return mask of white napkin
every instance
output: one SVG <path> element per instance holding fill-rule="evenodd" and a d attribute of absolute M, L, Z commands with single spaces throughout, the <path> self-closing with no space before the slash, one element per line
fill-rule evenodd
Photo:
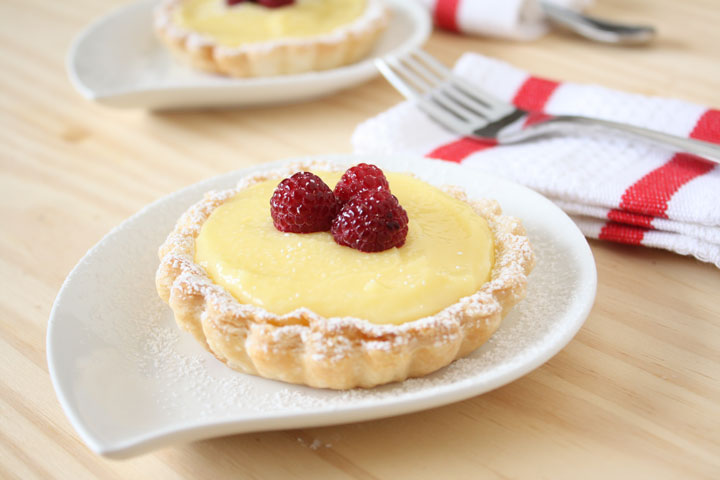
<path fill-rule="evenodd" d="M 432 12 L 436 25 L 441 28 L 466 34 L 509 38 L 519 40 L 531 40 L 539 37 L 547 32 L 548 26 L 538 0 L 417 0 L 428 8 Z M 557 5 L 579 11 L 590 5 L 594 0 L 546 0 Z"/>
<path fill-rule="evenodd" d="M 497 146 L 459 137 L 436 124 L 409 102 L 403 103 L 359 125 L 352 138 L 355 150 L 361 153 L 417 153 L 433 158 L 461 163 L 475 169 L 499 175 L 533 188 L 553 200 L 570 215 L 587 236 L 624 243 L 664 248 L 683 254 L 689 254 L 720 267 L 720 167 L 687 154 L 674 154 L 646 143 L 621 136 L 599 133 L 539 139 L 522 144 Z M 554 114 L 577 114 L 624 122 L 677 135 L 720 143 L 720 111 L 678 100 L 625 93 L 598 86 L 556 82 L 535 77 L 508 64 L 475 54 L 462 55 L 455 68 L 457 74 L 498 97 L 529 110 Z"/>

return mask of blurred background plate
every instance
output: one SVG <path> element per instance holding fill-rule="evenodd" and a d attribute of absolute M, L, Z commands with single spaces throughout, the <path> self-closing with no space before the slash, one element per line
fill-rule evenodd
<path fill-rule="evenodd" d="M 397 53 L 423 45 L 432 30 L 431 22 L 426 9 L 418 2 L 410 0 L 386 0 L 392 14 L 389 26 L 368 58 L 354 64 L 326 71 L 291 75 L 244 79 L 237 79 L 195 71 L 172 57 L 170 51 L 156 39 L 153 29 L 153 9 L 158 0 L 142 0 L 130 5 L 122 7 L 95 21 L 75 38 L 67 59 L 67 69 L 72 84 L 86 98 L 113 107 L 165 109 L 270 105 L 313 99 L 365 82 L 378 74 L 372 59 L 391 53 Z"/>

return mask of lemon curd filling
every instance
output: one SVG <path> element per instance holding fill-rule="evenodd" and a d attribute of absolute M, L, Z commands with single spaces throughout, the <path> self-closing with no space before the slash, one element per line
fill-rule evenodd
<path fill-rule="evenodd" d="M 188 30 L 194 31 L 212 37 L 217 43 L 227 46 L 237 46 L 249 43 L 265 42 L 283 38 L 302 38 L 326 34 L 359 18 L 366 8 L 366 0 L 296 0 L 293 4 L 277 8 L 268 8 L 252 2 L 246 2 L 228 7 L 224 0 L 186 0 L 176 14 L 175 22 Z"/>
<path fill-rule="evenodd" d="M 241 303 L 256 305 L 276 314 L 285 314 L 303 306 L 325 317 L 348 316 L 365 319 L 378 324 L 398 324 L 435 314 L 462 298 L 475 292 L 488 280 L 494 261 L 494 247 L 491 233 L 485 219 L 475 213 L 469 205 L 409 175 L 387 173 L 389 186 L 409 215 L 409 232 L 404 246 L 377 253 L 366 253 L 336 244 L 329 232 L 305 234 L 283 233 L 274 228 L 270 213 L 269 201 L 279 180 L 265 181 L 245 189 L 216 209 L 205 222 L 196 241 L 195 261 L 204 267 L 212 280 L 225 288 Z M 332 188 L 342 173 L 315 172 Z"/>

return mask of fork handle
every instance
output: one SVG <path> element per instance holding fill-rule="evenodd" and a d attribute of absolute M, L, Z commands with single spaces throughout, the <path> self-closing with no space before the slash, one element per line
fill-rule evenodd
<path fill-rule="evenodd" d="M 689 153 L 700 156 L 715 163 L 720 164 L 720 145 L 694 139 L 685 138 L 637 126 L 611 121 L 580 116 L 566 116 L 560 115 L 545 123 L 537 125 L 538 129 L 555 124 L 556 127 L 568 125 L 590 127 L 598 127 L 628 134 L 644 139 L 654 144 L 665 147 L 671 147 L 675 150 Z M 567 130 L 562 127 L 562 131 Z"/>

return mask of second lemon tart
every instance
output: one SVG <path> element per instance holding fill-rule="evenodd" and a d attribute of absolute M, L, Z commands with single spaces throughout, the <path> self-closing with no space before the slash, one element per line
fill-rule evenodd
<path fill-rule="evenodd" d="M 194 67 L 203 70 L 238 77 L 268 76 L 329 69 L 355 62 L 368 54 L 388 22 L 388 12 L 380 0 L 295 0 L 291 2 L 279 2 L 277 8 L 270 8 L 261 1 L 195 0 L 163 0 L 155 11 L 155 30 L 162 42 Z"/>

